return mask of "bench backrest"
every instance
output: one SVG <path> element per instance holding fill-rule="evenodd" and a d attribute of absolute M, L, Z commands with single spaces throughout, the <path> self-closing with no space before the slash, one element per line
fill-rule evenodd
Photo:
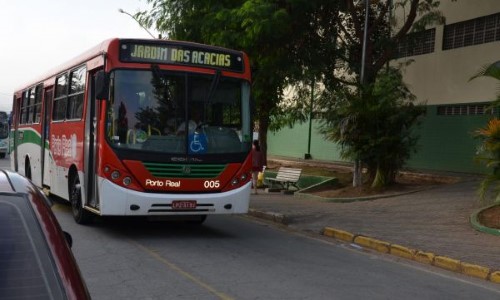
<path fill-rule="evenodd" d="M 302 170 L 297 168 L 280 167 L 276 176 L 276 179 L 291 182 L 296 182 L 299 180 Z"/>

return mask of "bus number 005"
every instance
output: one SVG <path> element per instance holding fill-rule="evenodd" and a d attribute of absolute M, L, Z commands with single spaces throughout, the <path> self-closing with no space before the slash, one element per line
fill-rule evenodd
<path fill-rule="evenodd" d="M 220 187 L 220 183 L 219 180 L 214 180 L 216 181 L 210 180 L 211 181 L 207 180 L 208 181 L 204 181 L 204 188 L 218 188 Z"/>

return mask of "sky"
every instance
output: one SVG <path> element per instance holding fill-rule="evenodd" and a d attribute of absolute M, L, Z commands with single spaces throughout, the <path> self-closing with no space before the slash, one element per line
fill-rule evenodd
<path fill-rule="evenodd" d="M 149 7 L 146 0 L 22 0 L 18 1 L 8 0 L 0 0 L 0 111 L 11 111 L 13 92 L 18 88 L 48 71 L 107 39 L 116 37 L 125 38 L 151 38 L 147 31 L 140 27 L 134 19 L 127 15 L 119 12 L 120 8 L 131 14 Z M 153 29 L 149 31 L 157 35 Z"/>

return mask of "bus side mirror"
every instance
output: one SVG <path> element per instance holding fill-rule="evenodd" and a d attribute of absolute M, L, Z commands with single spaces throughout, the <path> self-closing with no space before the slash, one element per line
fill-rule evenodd
<path fill-rule="evenodd" d="M 96 99 L 101 99 L 106 100 L 108 99 L 109 91 L 109 78 L 108 74 L 101 70 L 102 71 L 98 71 L 95 75 L 95 87 Z"/>

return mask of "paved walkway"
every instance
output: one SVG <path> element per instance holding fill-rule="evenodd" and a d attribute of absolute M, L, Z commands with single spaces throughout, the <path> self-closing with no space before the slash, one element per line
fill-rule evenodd
<path fill-rule="evenodd" d="M 261 190 L 260 194 L 251 196 L 250 207 L 251 211 L 282 214 L 287 218 L 288 226 L 298 230 L 319 233 L 327 226 L 374 238 L 415 249 L 449 257 L 460 261 L 487 267 L 493 270 L 500 271 L 500 236 L 479 232 L 473 229 L 469 221 L 471 214 L 483 206 L 479 203 L 476 191 L 479 183 L 478 179 L 469 179 L 464 182 L 442 185 L 426 190 L 410 194 L 367 201 L 346 203 L 325 202 L 317 199 L 296 197 L 292 195 L 284 195 L 280 193 L 266 193 Z"/>

